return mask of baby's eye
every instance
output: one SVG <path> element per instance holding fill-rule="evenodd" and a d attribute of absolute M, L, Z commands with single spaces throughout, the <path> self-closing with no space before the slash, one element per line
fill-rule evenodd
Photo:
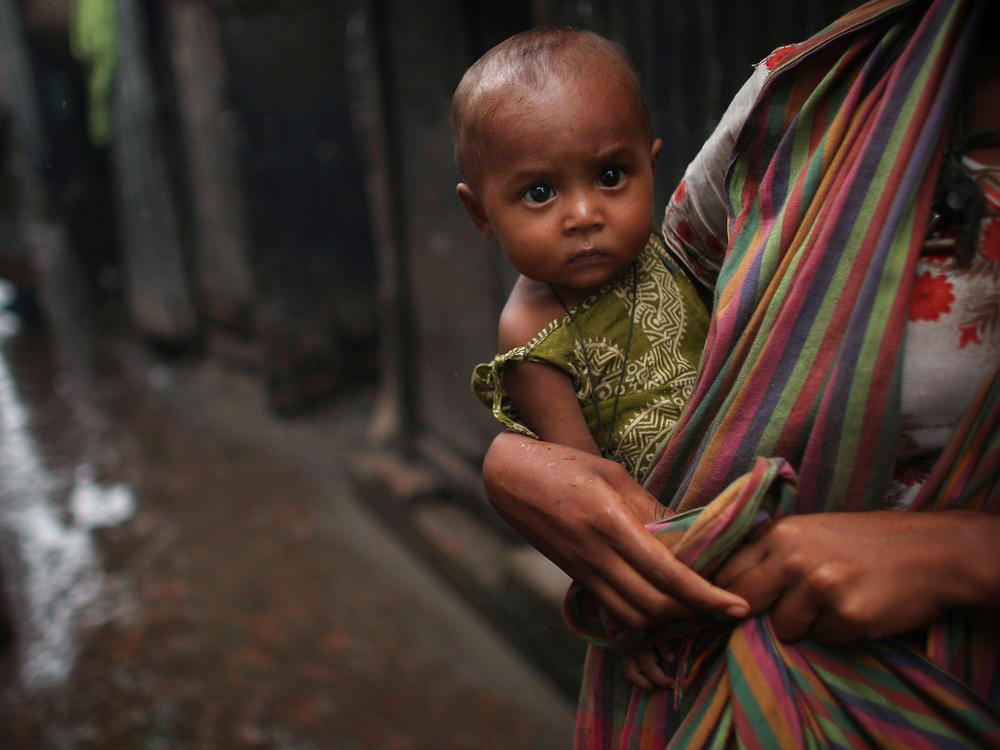
<path fill-rule="evenodd" d="M 551 186 L 544 184 L 538 184 L 532 186 L 525 191 L 524 198 L 530 203 L 541 204 L 550 200 L 554 195 L 554 191 Z"/>
<path fill-rule="evenodd" d="M 618 167 L 613 167 L 604 170 L 599 174 L 598 179 L 599 184 L 603 187 L 610 188 L 617 186 L 624 180 L 625 175 L 623 170 Z"/>

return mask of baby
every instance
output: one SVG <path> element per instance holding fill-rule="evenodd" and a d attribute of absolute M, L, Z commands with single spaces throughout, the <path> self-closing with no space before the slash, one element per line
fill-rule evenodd
<path fill-rule="evenodd" d="M 503 424 L 524 434 L 587 451 L 622 463 L 640 480 L 671 431 L 692 388 L 708 325 L 708 314 L 690 279 L 670 254 L 653 222 L 653 174 L 662 141 L 652 138 L 650 120 L 634 67 L 622 49 L 596 34 L 578 30 L 541 28 L 515 35 L 489 51 L 464 74 L 452 102 L 456 160 L 462 177 L 456 191 L 474 224 L 487 239 L 497 242 L 520 275 L 501 314 L 498 330 L 501 355 L 474 370 L 472 389 Z M 653 688 L 649 673 L 664 677 L 669 645 L 637 650 L 625 656 L 625 675 L 642 689 Z"/>
<path fill-rule="evenodd" d="M 653 173 L 662 143 L 652 137 L 650 120 L 634 66 L 620 47 L 593 33 L 571 29 L 539 28 L 515 35 L 490 50 L 465 73 L 454 94 L 452 108 L 456 159 L 462 178 L 456 191 L 475 225 L 487 239 L 498 242 L 519 275 L 497 326 L 501 355 L 474 370 L 472 389 L 503 424 L 526 435 L 584 450 L 622 463 L 640 480 L 671 431 L 692 388 L 708 325 L 708 314 L 690 279 L 670 254 L 653 222 Z M 666 647 L 636 650 L 626 658 L 626 676 L 642 689 L 654 687 L 644 673 L 661 672 Z"/>
<path fill-rule="evenodd" d="M 452 106 L 456 159 L 462 179 L 456 191 L 475 225 L 486 238 L 497 242 L 520 275 L 501 314 L 498 330 L 500 356 L 477 367 L 473 376 L 473 390 L 503 424 L 526 435 L 588 451 L 621 462 L 640 479 L 673 427 L 692 388 L 708 325 L 708 315 L 691 281 L 669 253 L 653 223 L 653 174 L 662 141 L 652 138 L 650 120 L 633 64 L 619 47 L 594 33 L 571 29 L 540 28 L 517 34 L 491 49 L 465 73 L 454 94 Z"/>

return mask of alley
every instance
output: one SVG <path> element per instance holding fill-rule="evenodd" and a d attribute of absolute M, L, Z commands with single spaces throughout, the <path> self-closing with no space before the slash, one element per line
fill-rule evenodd
<path fill-rule="evenodd" d="M 345 749 L 558 748 L 571 746 L 571 710 L 564 698 L 416 560 L 353 498 L 346 468 L 362 444 L 370 404 L 365 393 L 328 405 L 306 419 L 276 420 L 267 410 L 258 379 L 223 364 L 158 357 L 128 338 L 94 334 L 85 317 L 71 311 L 32 321 L 5 312 L 0 318 L 0 555 L 14 633 L 0 670 L 0 747 L 54 749 L 209 748 Z"/>

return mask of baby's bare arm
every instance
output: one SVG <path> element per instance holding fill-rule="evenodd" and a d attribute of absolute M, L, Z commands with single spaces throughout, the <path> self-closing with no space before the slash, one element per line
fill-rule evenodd
<path fill-rule="evenodd" d="M 600 455 L 600 451 L 590 432 L 578 402 L 572 382 L 567 375 L 555 367 L 543 363 L 525 362 L 508 367 L 504 374 L 504 381 L 507 392 L 522 422 L 529 427 L 543 440 Z"/>
<path fill-rule="evenodd" d="M 524 362 L 508 366 L 504 372 L 504 386 L 521 422 L 530 428 L 545 441 L 576 448 L 597 455 L 601 453 L 590 433 L 576 396 L 572 381 L 568 375 L 554 366 L 539 362 Z M 501 352 L 526 344 L 549 323 L 563 313 L 562 307 L 546 285 L 521 276 L 514 288 L 500 318 L 498 336 Z"/>

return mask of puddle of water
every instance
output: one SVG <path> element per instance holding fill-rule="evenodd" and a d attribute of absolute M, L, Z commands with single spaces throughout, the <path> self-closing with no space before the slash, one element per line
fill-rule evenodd
<path fill-rule="evenodd" d="M 87 464 L 79 466 L 76 472 L 76 482 L 69 495 L 69 506 L 75 525 L 88 530 L 114 527 L 126 521 L 133 516 L 135 509 L 135 498 L 130 488 L 122 482 L 103 487 L 93 480 L 93 466 Z"/>
<path fill-rule="evenodd" d="M 15 314 L 0 311 L 0 523 L 2 562 L 20 648 L 20 679 L 30 689 L 50 687 L 66 680 L 72 668 L 77 648 L 74 632 L 78 613 L 96 600 L 103 587 L 103 576 L 93 540 L 93 530 L 121 524 L 134 514 L 135 500 L 130 488 L 122 484 L 104 486 L 95 481 L 93 466 L 85 462 L 76 468 L 73 485 L 67 497 L 65 485 L 43 459 L 30 428 L 29 413 L 10 370 L 2 344 L 16 334 L 20 327 Z M 11 288 L 0 282 L 0 309 L 10 302 Z"/>

